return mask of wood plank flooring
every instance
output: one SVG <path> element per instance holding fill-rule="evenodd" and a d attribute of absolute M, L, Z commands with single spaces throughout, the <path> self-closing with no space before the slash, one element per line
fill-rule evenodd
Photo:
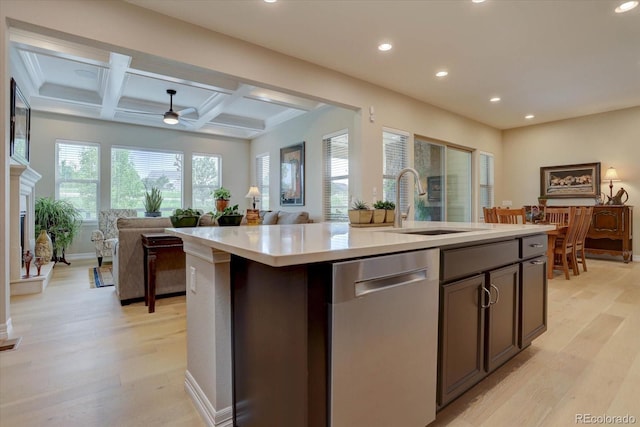
<path fill-rule="evenodd" d="M 120 307 L 112 288 L 89 289 L 87 268 L 94 263 L 76 261 L 70 266 L 57 266 L 52 281 L 43 294 L 12 297 L 13 337 L 23 336 L 18 350 L 0 353 L 0 423 L 1 427 L 80 426 L 84 427 L 139 426 L 204 426 L 184 389 L 184 374 L 186 367 L 185 298 L 159 299 L 155 314 L 149 314 L 142 303 Z M 630 415 L 640 424 L 640 264 L 589 259 L 588 272 L 567 281 L 558 271 L 549 283 L 549 328 L 531 346 L 440 412 L 432 426 L 568 426 L 576 424 L 576 414 L 619 416 Z"/>

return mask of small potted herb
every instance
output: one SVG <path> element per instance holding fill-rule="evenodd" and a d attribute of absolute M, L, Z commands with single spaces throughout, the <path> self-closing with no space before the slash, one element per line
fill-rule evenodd
<path fill-rule="evenodd" d="M 243 214 L 239 213 L 238 206 L 237 204 L 230 207 L 225 208 L 223 211 L 216 214 L 216 218 L 219 226 L 239 226 L 243 218 Z"/>
<path fill-rule="evenodd" d="M 202 212 L 198 210 L 189 208 L 183 210 L 178 208 L 179 209 L 175 209 L 174 214 L 170 218 L 172 224 L 174 228 L 189 227 L 194 227 L 198 225 L 199 219 L 202 214 Z"/>
<path fill-rule="evenodd" d="M 227 207 L 229 203 L 231 196 L 231 191 L 223 187 L 220 187 L 213 192 L 213 196 L 215 200 L 216 208 L 216 212 L 223 212 Z"/>
<path fill-rule="evenodd" d="M 361 200 L 357 200 L 352 204 L 352 208 L 348 211 L 349 219 L 351 224 L 366 224 L 371 223 L 374 211 L 370 209 L 367 203 Z"/>
<path fill-rule="evenodd" d="M 386 202 L 382 201 L 378 201 L 374 203 L 373 208 L 374 208 L 373 215 L 373 223 L 380 224 L 385 222 L 386 210 L 385 211 Z"/>
<path fill-rule="evenodd" d="M 385 209 L 385 223 L 394 223 L 395 219 L 395 210 L 396 206 L 394 202 L 388 201 L 384 201 L 383 204 L 383 209 Z"/>
<path fill-rule="evenodd" d="M 150 192 L 148 191 L 145 192 L 145 198 L 144 202 L 145 210 L 145 217 L 157 217 L 161 216 L 160 207 L 163 200 L 162 195 L 158 187 L 152 187 Z"/>

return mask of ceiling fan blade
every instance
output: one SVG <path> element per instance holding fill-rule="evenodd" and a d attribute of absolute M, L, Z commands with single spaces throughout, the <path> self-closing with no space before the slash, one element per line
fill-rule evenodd
<path fill-rule="evenodd" d="M 197 109 L 193 107 L 189 107 L 182 110 L 176 112 L 179 116 L 186 115 L 195 112 L 197 113 Z"/>
<path fill-rule="evenodd" d="M 164 115 L 162 113 L 146 112 L 135 110 L 119 110 L 124 113 L 134 114 L 149 115 L 160 116 Z"/>

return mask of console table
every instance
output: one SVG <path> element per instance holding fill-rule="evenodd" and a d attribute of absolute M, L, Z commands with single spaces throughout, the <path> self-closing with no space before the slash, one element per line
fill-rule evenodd
<path fill-rule="evenodd" d="M 144 272 L 145 294 L 145 303 L 148 307 L 148 312 L 152 314 L 155 310 L 156 288 L 156 271 L 157 257 L 160 252 L 165 252 L 172 251 L 177 256 L 185 257 L 183 250 L 183 244 L 182 239 L 176 236 L 162 233 L 147 233 L 141 235 L 144 252 Z"/>
<path fill-rule="evenodd" d="M 625 263 L 627 263 L 632 259 L 633 245 L 632 247 L 633 231 L 633 207 L 622 205 L 599 205 L 594 207 L 591 224 L 590 228 L 585 241 L 585 249 L 587 253 L 598 254 L 607 254 L 611 255 L 622 256 Z"/>

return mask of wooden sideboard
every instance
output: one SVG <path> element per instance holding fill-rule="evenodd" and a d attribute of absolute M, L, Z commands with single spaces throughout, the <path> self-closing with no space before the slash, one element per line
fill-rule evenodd
<path fill-rule="evenodd" d="M 585 243 L 585 248 L 587 253 L 596 254 L 607 254 L 611 255 L 622 256 L 625 263 L 631 262 L 633 248 L 632 244 L 633 234 L 633 207 L 623 205 L 619 206 L 609 205 L 594 206 L 591 225 Z"/>

